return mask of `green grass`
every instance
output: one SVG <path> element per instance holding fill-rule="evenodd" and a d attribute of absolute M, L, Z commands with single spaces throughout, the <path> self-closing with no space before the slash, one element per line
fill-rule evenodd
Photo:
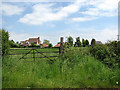
<path fill-rule="evenodd" d="M 26 87 L 33 88 L 70 88 L 83 88 L 85 87 L 90 88 L 88 87 L 97 88 L 102 88 L 109 87 L 107 88 L 116 87 L 120 87 L 120 85 L 116 83 L 119 82 L 120 82 L 120 78 L 119 76 L 120 70 L 116 68 L 112 69 L 109 68 L 102 63 L 98 60 L 90 55 L 90 54 L 87 47 L 85 48 L 72 48 L 66 49 L 65 53 L 64 54 L 61 58 L 52 58 L 56 60 L 54 63 L 49 63 L 51 62 L 47 59 L 35 59 L 41 61 L 39 62 L 22 62 L 26 60 L 26 61 L 29 59 L 24 59 L 17 61 L 21 56 L 22 55 L 11 56 L 7 56 L 3 57 L 3 74 L 3 80 L 2 82 L 3 88 L 28 88 Z M 53 51 L 55 50 L 53 49 L 40 49 L 39 51 Z M 18 52 L 13 50 L 9 53 L 18 53 Z M 46 54 L 49 55 L 54 55 L 52 54 Z M 54 51 L 58 51 L 58 49 L 57 49 Z M 34 59 L 30 59 L 29 58 L 30 61 Z M 23 52 L 27 52 L 25 51 L 20 51 Z"/>

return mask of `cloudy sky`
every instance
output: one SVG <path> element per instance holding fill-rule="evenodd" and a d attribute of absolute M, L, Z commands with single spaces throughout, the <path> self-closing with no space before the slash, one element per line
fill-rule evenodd
<path fill-rule="evenodd" d="M 2 3 L 2 9 L 0 9 L 2 17 L 2 28 L 3 28 L 9 31 L 10 35 L 10 39 L 12 39 L 16 42 L 17 41 L 25 40 L 32 37 L 37 37 L 39 36 L 42 42 L 45 38 L 46 39 L 50 40 L 54 45 L 59 41 L 60 37 L 64 37 L 64 41 L 69 36 L 73 37 L 75 42 L 75 38 L 78 37 L 90 40 L 93 38 L 104 43 L 108 41 L 109 40 L 117 40 L 118 28 L 118 1 L 120 0 L 66 0 L 66 3 L 62 0 L 58 2 L 57 0 L 52 0 L 54 1 L 49 0 L 45 1 L 35 0 L 34 1 L 30 0 L 23 0 L 25 1 L 19 0 L 7 0 L 3 2 Z"/>

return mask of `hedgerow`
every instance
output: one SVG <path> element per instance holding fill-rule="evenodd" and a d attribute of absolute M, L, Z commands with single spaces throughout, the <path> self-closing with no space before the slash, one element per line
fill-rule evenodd
<path fill-rule="evenodd" d="M 101 61 L 105 64 L 109 66 L 110 67 L 117 67 L 118 65 L 119 60 L 120 62 L 120 56 L 119 58 L 120 54 L 120 50 L 119 45 L 120 42 L 114 41 L 108 43 L 107 44 L 95 45 L 94 48 L 90 48 L 90 53 L 95 57 Z"/>

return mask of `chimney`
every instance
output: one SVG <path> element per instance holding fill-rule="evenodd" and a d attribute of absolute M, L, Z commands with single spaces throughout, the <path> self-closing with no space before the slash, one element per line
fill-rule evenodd
<path fill-rule="evenodd" d="M 38 44 L 40 44 L 40 37 L 38 37 Z"/>

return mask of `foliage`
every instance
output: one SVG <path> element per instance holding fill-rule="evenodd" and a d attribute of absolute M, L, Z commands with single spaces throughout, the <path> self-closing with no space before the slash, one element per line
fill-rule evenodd
<path fill-rule="evenodd" d="M 68 40 L 69 46 L 73 46 L 73 39 L 70 35 L 68 38 Z"/>
<path fill-rule="evenodd" d="M 1 30 L 0 31 L 2 31 L 2 55 L 8 54 L 8 51 L 10 47 L 9 44 L 9 35 L 8 31 L 6 31 L 3 29 Z"/>
<path fill-rule="evenodd" d="M 86 38 L 85 45 L 88 46 L 89 44 L 89 42 Z"/>
<path fill-rule="evenodd" d="M 83 38 L 82 40 L 82 44 L 84 48 L 86 46 L 86 42 Z"/>
<path fill-rule="evenodd" d="M 118 62 L 120 61 L 118 50 L 117 46 L 117 42 L 113 42 L 109 43 L 105 45 L 103 44 L 99 45 L 95 45 L 94 48 L 90 48 L 90 51 L 92 55 L 93 55 L 101 61 L 110 67 L 117 67 L 118 66 Z"/>
<path fill-rule="evenodd" d="M 38 62 L 22 62 L 25 61 L 31 61 L 34 59 L 23 59 L 18 62 L 17 60 L 21 57 L 21 55 L 11 56 L 7 56 L 3 57 L 2 78 L 2 82 L 3 88 L 47 88 L 118 88 L 120 87 L 118 83 L 119 81 L 120 83 L 120 78 L 119 76 L 120 70 L 116 68 L 111 69 L 106 66 L 98 60 L 90 55 L 88 47 L 72 47 L 68 49 L 67 49 L 63 56 L 59 58 L 52 58 L 56 60 L 53 64 L 47 62 L 49 62 L 48 59 L 42 59 L 36 58 L 36 61 L 40 61 Z M 39 51 L 54 51 L 54 49 L 52 48 L 49 48 L 45 49 L 39 49 Z M 23 52 L 27 52 L 30 50 L 21 50 L 20 54 L 21 53 Z M 10 52 L 12 53 L 16 53 L 19 51 L 14 50 Z M 31 55 L 30 53 L 28 57 L 32 56 Z M 58 51 L 60 50 L 58 49 L 57 49 Z"/>
<path fill-rule="evenodd" d="M 81 46 L 80 37 L 78 37 L 77 36 L 76 41 L 74 46 L 76 47 L 80 47 Z"/>
<path fill-rule="evenodd" d="M 94 39 L 92 39 L 91 41 L 91 45 L 93 48 L 96 43 L 96 40 Z"/>
<path fill-rule="evenodd" d="M 53 45 L 51 43 L 47 46 L 49 47 L 53 47 Z"/>
<path fill-rule="evenodd" d="M 35 47 L 37 46 L 33 43 L 31 43 L 30 47 Z"/>
<path fill-rule="evenodd" d="M 44 40 L 43 43 L 49 45 L 50 43 L 50 41 L 48 40 Z"/>
<path fill-rule="evenodd" d="M 19 44 L 14 42 L 13 40 L 9 40 L 9 44 L 11 48 L 19 48 L 21 46 Z"/>

